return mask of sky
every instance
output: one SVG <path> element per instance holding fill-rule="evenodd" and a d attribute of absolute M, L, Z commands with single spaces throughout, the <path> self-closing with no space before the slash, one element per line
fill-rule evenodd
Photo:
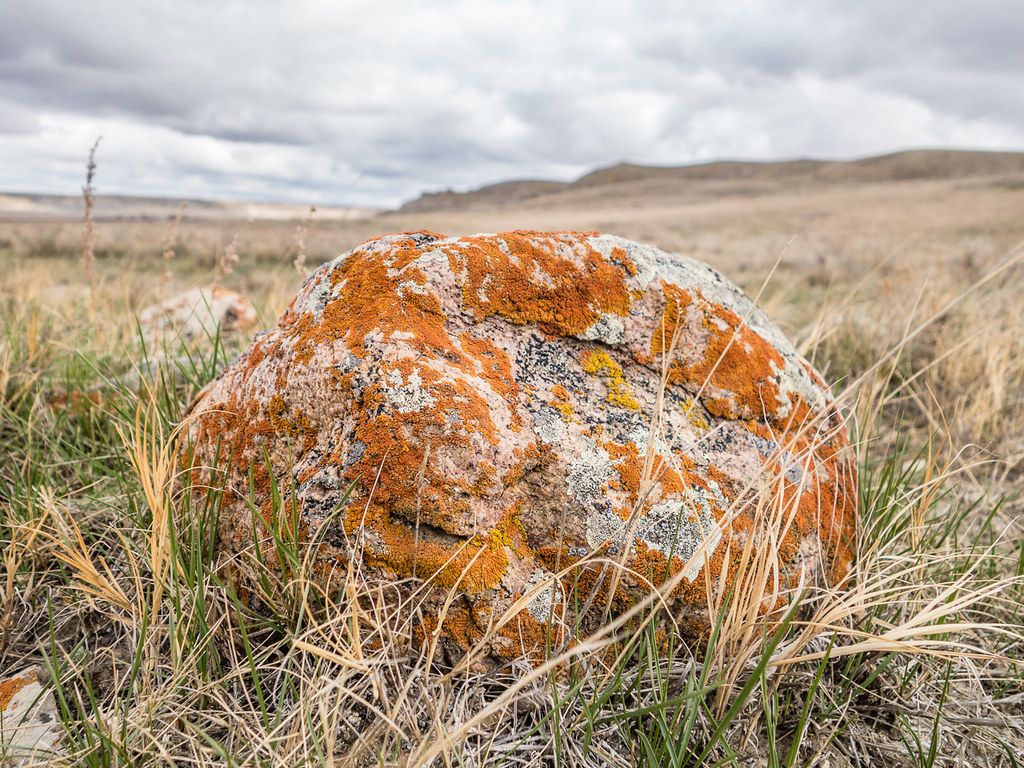
<path fill-rule="evenodd" d="M 574 179 L 586 171 L 621 161 L 673 165 L 719 159 L 851 158 L 922 146 L 1024 150 L 1024 7 L 1019 0 L 780 0 L 776 2 L 660 0 L 405 0 L 244 0 L 0 0 L 0 190 L 78 194 L 88 151 L 98 135 L 98 193 L 391 206 L 427 190 L 465 189 L 512 178 Z"/>

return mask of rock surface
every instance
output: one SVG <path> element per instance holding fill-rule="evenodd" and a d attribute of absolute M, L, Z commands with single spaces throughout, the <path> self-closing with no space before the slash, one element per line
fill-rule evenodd
<path fill-rule="evenodd" d="M 771 497 L 788 511 L 779 542 L 781 583 L 833 581 L 848 572 L 856 520 L 856 477 L 844 427 L 825 382 L 741 291 L 705 264 L 617 237 L 592 233 L 517 232 L 456 238 L 421 232 L 385 236 L 362 244 L 311 274 L 274 329 L 258 335 L 249 350 L 197 396 L 189 429 L 197 468 L 218 461 L 228 471 L 219 545 L 226 557 L 252 548 L 254 519 L 269 563 L 275 560 L 266 529 L 273 512 L 271 473 L 300 510 L 299 538 L 316 539 L 315 572 L 325 584 L 336 569 L 358 556 L 368 573 L 385 580 L 431 580 L 423 616 L 428 631 L 436 627 L 435 608 L 452 588 L 458 593 L 440 634 L 453 653 L 471 646 L 519 600 L 514 617 L 484 639 L 494 659 L 536 652 L 547 640 L 564 641 L 562 626 L 593 591 L 597 607 L 583 617 L 580 632 L 594 628 L 607 602 L 621 611 L 670 574 L 682 574 L 669 604 L 682 625 L 696 630 L 707 623 L 705 576 L 716 578 L 727 562 L 733 572 L 760 498 Z M 597 562 L 604 555 L 633 569 L 608 597 L 609 576 Z M 249 510 L 250 477 L 259 517 Z M 338 511 L 339 502 L 354 481 L 358 487 Z"/>
<path fill-rule="evenodd" d="M 52 690 L 42 688 L 34 670 L 28 670 L 0 680 L 0 764 L 5 765 L 37 764 L 48 756 L 55 756 L 62 733 L 62 729 L 58 720 Z"/>
<path fill-rule="evenodd" d="M 218 329 L 224 332 L 254 327 L 257 321 L 257 314 L 250 301 L 238 292 L 216 286 L 207 289 L 195 288 L 151 306 L 144 308 L 139 314 L 140 327 L 148 344 L 159 346 L 164 339 L 178 339 L 189 342 L 207 335 L 214 335 Z"/>

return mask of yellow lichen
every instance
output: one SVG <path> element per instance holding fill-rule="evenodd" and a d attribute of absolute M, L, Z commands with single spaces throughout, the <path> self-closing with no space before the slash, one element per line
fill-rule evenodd
<path fill-rule="evenodd" d="M 693 398 L 688 398 L 684 400 L 682 407 L 684 413 L 691 424 L 701 431 L 705 431 L 710 427 L 703 414 L 702 410 L 697 402 Z"/>
<path fill-rule="evenodd" d="M 584 354 L 582 364 L 585 371 L 593 375 L 602 375 L 608 391 L 607 398 L 608 403 L 639 412 L 641 408 L 626 380 L 620 365 L 610 357 L 609 353 L 602 351 L 591 351 Z"/>

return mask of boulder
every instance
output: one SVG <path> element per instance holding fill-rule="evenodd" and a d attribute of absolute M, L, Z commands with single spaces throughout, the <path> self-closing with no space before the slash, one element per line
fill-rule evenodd
<path fill-rule="evenodd" d="M 276 562 L 269 530 L 275 514 L 288 519 L 294 503 L 299 528 L 277 521 L 316 551 L 306 551 L 312 575 L 323 584 L 340 583 L 354 558 L 371 578 L 420 590 L 423 631 L 436 631 L 442 602 L 455 593 L 438 634 L 453 654 L 484 641 L 490 659 L 532 654 L 569 633 L 591 631 L 608 613 L 624 610 L 668 577 L 679 583 L 665 601 L 685 632 L 708 627 L 707 595 L 726 566 L 726 586 L 758 519 L 772 503 L 783 510 L 775 537 L 781 585 L 836 582 L 850 569 L 857 511 L 856 475 L 843 420 L 823 379 L 746 294 L 704 263 L 610 235 L 568 232 L 516 232 L 449 238 L 428 231 L 380 236 L 323 265 L 307 279 L 274 329 L 258 334 L 250 348 L 195 398 L 188 427 L 195 472 L 219 462 L 224 493 L 218 543 L 241 585 L 255 583 L 239 563 L 257 540 L 270 567 Z M 274 513 L 276 487 L 289 508 Z"/>
<path fill-rule="evenodd" d="M 195 288 L 151 306 L 144 308 L 139 314 L 139 323 L 147 344 L 158 346 L 165 340 L 177 340 L 188 342 L 207 336 L 213 336 L 217 331 L 226 332 L 254 327 L 257 321 L 256 311 L 249 300 L 238 292 L 215 286 L 207 289 Z"/>

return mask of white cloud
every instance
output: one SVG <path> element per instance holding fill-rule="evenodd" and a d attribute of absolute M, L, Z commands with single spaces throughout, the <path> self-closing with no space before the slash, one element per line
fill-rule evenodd
<path fill-rule="evenodd" d="M 567 178 L 618 159 L 676 164 L 723 157 L 853 156 L 916 146 L 1024 147 L 1024 63 L 1018 53 L 1024 25 L 1016 0 L 977 0 L 967 13 L 960 2 L 734 2 L 496 0 L 296 2 L 175 0 L 146 2 L 44 0 L 21 4 L 0 23 L 0 188 L 74 192 L 81 182 L 85 153 L 100 132 L 100 191 L 390 204 L 429 188 L 468 187 L 505 178 L 533 176 Z"/>

